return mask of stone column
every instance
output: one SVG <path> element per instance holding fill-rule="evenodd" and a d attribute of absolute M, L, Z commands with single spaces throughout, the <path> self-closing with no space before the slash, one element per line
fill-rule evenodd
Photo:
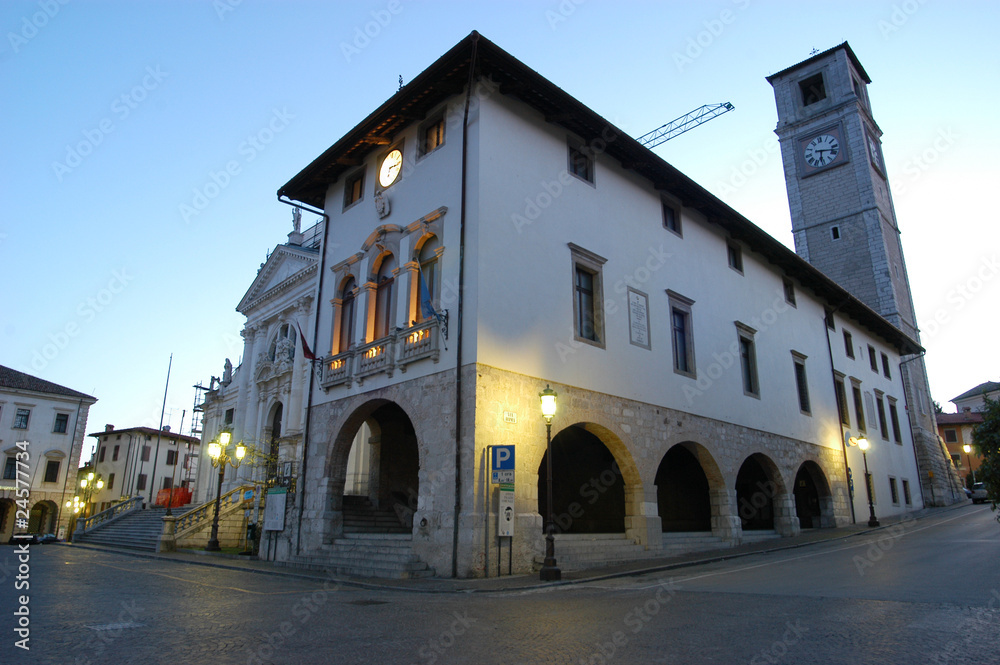
<path fill-rule="evenodd" d="M 172 515 L 163 517 L 163 530 L 161 534 L 157 548 L 157 552 L 172 552 L 176 551 L 176 543 L 175 534 L 177 517 Z"/>
<path fill-rule="evenodd" d="M 742 525 L 736 507 L 736 491 L 732 489 L 710 489 L 711 514 L 712 534 L 724 540 L 732 546 L 738 545 L 742 540 Z"/>
<path fill-rule="evenodd" d="M 796 512 L 794 495 L 788 492 L 776 494 L 773 501 L 774 511 L 774 521 L 775 531 L 780 535 L 784 537 L 789 537 L 797 535 L 801 532 L 800 524 Z"/>
<path fill-rule="evenodd" d="M 645 489 L 641 486 L 627 485 L 625 489 L 625 532 L 627 537 L 637 544 L 643 545 L 647 550 L 655 550 L 662 549 L 662 522 L 658 514 L 658 506 L 655 486 L 651 489 Z"/>

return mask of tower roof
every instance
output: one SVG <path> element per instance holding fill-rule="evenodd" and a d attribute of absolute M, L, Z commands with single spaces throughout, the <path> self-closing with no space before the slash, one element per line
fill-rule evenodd
<path fill-rule="evenodd" d="M 766 77 L 766 80 L 773 85 L 773 79 L 783 76 L 795 70 L 806 66 L 814 62 L 824 58 L 838 50 L 843 49 L 851 61 L 856 70 L 863 78 L 866 84 L 871 82 L 871 80 L 857 58 L 847 41 L 844 42 L 825 51 L 816 54 L 807 59 L 778 72 Z"/>

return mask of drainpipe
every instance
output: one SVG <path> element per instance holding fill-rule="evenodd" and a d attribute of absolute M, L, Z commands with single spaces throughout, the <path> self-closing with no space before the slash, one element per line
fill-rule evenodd
<path fill-rule="evenodd" d="M 55 525 L 57 538 L 58 536 L 58 528 L 61 517 L 61 511 L 66 498 L 66 488 L 68 484 L 70 473 L 73 469 L 72 464 L 72 445 L 71 443 L 70 453 L 68 461 L 62 494 L 62 498 L 57 506 L 57 513 Z M 73 440 L 76 436 L 76 429 L 79 424 L 80 412 L 82 408 L 82 398 L 78 403 L 78 407 L 72 431 Z M 74 476 L 74 495 L 76 486 L 76 479 Z M 81 458 L 82 454 L 83 441 L 81 439 Z M 66 532 L 70 531 L 68 523 Z M 79 463 L 79 459 L 76 461 Z"/>
<path fill-rule="evenodd" d="M 825 315 L 823 324 L 826 335 L 828 354 L 833 382 L 835 400 L 837 404 L 838 421 L 840 427 L 842 448 L 845 465 L 845 471 L 850 469 L 848 461 L 844 427 L 843 421 L 840 411 L 840 398 L 837 389 L 837 379 L 829 333 L 831 333 Z M 853 498 L 849 485 L 849 502 L 851 510 L 852 524 L 856 524 L 856 518 Z M 832 317 L 835 312 L 844 304 L 842 303 L 829 312 L 828 316 Z"/>
<path fill-rule="evenodd" d="M 459 520 L 461 512 L 462 470 L 461 458 L 462 394 L 463 309 L 464 299 L 464 278 L 465 266 L 464 259 L 467 210 L 467 148 L 469 111 L 474 81 L 477 50 L 479 34 L 473 31 L 469 73 L 463 120 L 460 228 L 459 261 L 459 277 L 456 334 L 457 334 L 456 351 L 455 436 L 455 495 L 453 525 L 452 578 L 458 577 Z"/>
<path fill-rule="evenodd" d="M 307 452 L 308 448 L 311 417 L 311 400 L 314 386 L 315 374 L 314 361 L 310 361 L 309 384 L 306 400 L 306 416 L 303 435 L 302 448 L 302 463 L 300 476 L 302 480 L 295 489 L 299 497 L 298 524 L 296 534 L 296 555 L 301 554 L 301 541 L 302 517 L 305 505 L 306 477 L 308 458 Z M 289 200 L 283 200 L 279 194 L 278 201 L 296 208 L 322 216 L 324 224 L 320 252 L 320 260 L 318 280 L 314 310 L 314 326 L 312 352 L 316 354 L 318 336 L 320 305 L 325 267 L 325 257 L 330 221 L 330 217 L 324 211 L 312 208 Z"/>

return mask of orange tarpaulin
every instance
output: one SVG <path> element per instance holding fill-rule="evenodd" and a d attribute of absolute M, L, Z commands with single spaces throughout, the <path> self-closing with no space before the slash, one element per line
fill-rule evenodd
<path fill-rule="evenodd" d="M 167 506 L 169 501 L 170 508 L 185 505 L 191 502 L 192 493 L 189 489 L 182 487 L 176 487 L 176 488 L 160 490 L 157 494 L 155 505 Z"/>

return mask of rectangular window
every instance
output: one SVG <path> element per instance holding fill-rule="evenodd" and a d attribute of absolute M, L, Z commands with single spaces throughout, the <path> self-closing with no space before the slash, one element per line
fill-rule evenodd
<path fill-rule="evenodd" d="M 109 490 L 113 489 L 114 485 L 115 476 L 114 472 L 109 475 L 107 486 L 106 486 L 108 490 Z"/>
<path fill-rule="evenodd" d="M 864 417 L 862 393 L 860 386 L 856 384 L 852 384 L 852 390 L 856 421 L 858 430 L 861 432 L 866 432 L 865 417 Z"/>
<path fill-rule="evenodd" d="M 794 284 L 791 279 L 786 277 L 782 279 L 783 285 L 784 295 L 786 302 L 794 307 L 796 304 L 796 298 Z"/>
<path fill-rule="evenodd" d="M 893 505 L 899 505 L 899 498 L 896 478 L 890 476 L 889 479 L 891 498 Z"/>
<path fill-rule="evenodd" d="M 147 474 L 139 474 L 137 481 L 136 486 L 137 491 L 144 491 L 146 488 L 147 478 Z"/>
<path fill-rule="evenodd" d="M 53 430 L 54 433 L 66 433 L 68 426 L 68 414 L 62 413 L 57 413 L 55 419 Z"/>
<path fill-rule="evenodd" d="M 663 201 L 662 205 L 663 219 L 663 227 L 679 236 L 682 236 L 680 212 L 678 208 L 667 201 Z"/>
<path fill-rule="evenodd" d="M 828 329 L 835 330 L 835 320 L 833 311 L 825 308 L 825 321 Z"/>
<path fill-rule="evenodd" d="M 432 120 L 421 129 L 421 135 L 420 154 L 425 155 L 435 150 L 439 147 L 444 144 L 445 136 L 445 123 L 442 115 Z"/>
<path fill-rule="evenodd" d="M 671 332 L 674 372 L 696 379 L 696 370 L 694 350 L 692 305 L 694 301 L 672 291 L 668 290 L 670 310 Z"/>
<path fill-rule="evenodd" d="M 47 460 L 44 477 L 44 482 L 49 483 L 54 483 L 58 481 L 60 466 L 60 462 L 57 460 Z"/>
<path fill-rule="evenodd" d="M 805 414 L 811 414 L 811 408 L 805 362 L 807 357 L 793 351 L 794 370 L 799 403 L 801 412 Z"/>
<path fill-rule="evenodd" d="M 760 393 L 756 362 L 754 335 L 756 331 L 742 323 L 736 322 L 741 365 L 743 388 L 744 394 L 755 397 L 759 397 Z"/>
<path fill-rule="evenodd" d="M 104 462 L 105 460 L 106 453 L 107 447 L 105 446 L 101 446 L 99 450 L 98 459 L 99 462 Z"/>
<path fill-rule="evenodd" d="M 818 73 L 799 82 L 800 91 L 801 93 L 803 106 L 807 106 L 820 101 L 826 98 L 826 93 L 822 73 Z"/>
<path fill-rule="evenodd" d="M 910 506 L 912 502 L 910 490 L 909 481 L 903 478 L 902 482 L 902 486 L 905 504 Z"/>
<path fill-rule="evenodd" d="M 877 391 L 875 396 L 876 402 L 876 406 L 879 423 L 881 437 L 888 441 L 889 439 L 889 432 L 884 403 L 883 395 Z"/>
<path fill-rule="evenodd" d="M 576 339 L 602 347 L 604 346 L 602 267 L 606 259 L 572 243 L 569 244 L 573 261 L 573 298 L 574 332 Z"/>
<path fill-rule="evenodd" d="M 742 274 L 743 272 L 742 248 L 732 240 L 727 243 L 727 254 L 729 267 Z"/>
<path fill-rule="evenodd" d="M 589 183 L 594 184 L 594 161 L 593 157 L 586 148 L 581 145 L 575 145 L 571 143 L 568 147 L 568 171 L 573 175 Z"/>
<path fill-rule="evenodd" d="M 225 425 L 232 425 L 234 421 L 234 408 L 230 408 L 225 411 L 224 421 Z"/>
<path fill-rule="evenodd" d="M 9 455 L 6 459 L 3 474 L 3 480 L 12 480 L 16 479 L 16 458 Z"/>
<path fill-rule="evenodd" d="M 894 441 L 899 444 L 902 444 L 902 439 L 900 425 L 897 410 L 896 401 L 891 398 L 888 399 L 889 405 L 890 422 L 892 427 Z"/>
<path fill-rule="evenodd" d="M 146 462 L 150 460 L 150 456 L 151 448 L 150 446 L 143 446 L 141 457 L 141 461 Z"/>
<path fill-rule="evenodd" d="M 344 204 L 343 206 L 345 210 L 363 198 L 364 184 L 364 169 L 349 176 L 345 182 L 344 199 Z"/>
<path fill-rule="evenodd" d="M 841 423 L 850 428 L 850 419 L 844 379 L 841 375 L 835 378 L 838 407 Z"/>
<path fill-rule="evenodd" d="M 24 408 L 17 408 L 15 414 L 13 425 L 13 429 L 27 429 L 30 416 L 30 409 Z"/>
<path fill-rule="evenodd" d="M 889 363 L 889 359 L 886 353 L 882 353 L 881 358 L 883 374 L 886 378 L 891 379 L 891 373 Z"/>
<path fill-rule="evenodd" d="M 871 345 L 868 345 L 868 351 L 870 363 L 870 366 L 873 372 L 878 373 L 879 369 L 876 351 Z"/>
<path fill-rule="evenodd" d="M 172 489 L 173 485 L 173 480 L 171 476 L 167 476 L 163 478 L 162 489 Z"/>
<path fill-rule="evenodd" d="M 113 449 L 112 460 L 113 461 L 117 461 L 119 456 L 119 451 L 120 447 L 119 445 L 115 445 Z"/>
<path fill-rule="evenodd" d="M 853 344 L 853 338 L 850 332 L 845 329 L 843 332 L 844 342 L 845 348 L 845 352 L 848 358 L 855 359 L 855 354 Z"/>
<path fill-rule="evenodd" d="M 177 455 L 177 451 L 173 450 L 168 450 L 166 456 L 166 465 L 172 466 L 176 464 Z"/>
<path fill-rule="evenodd" d="M 944 438 L 947 443 L 957 443 L 957 430 L 949 428 L 944 430 Z"/>

